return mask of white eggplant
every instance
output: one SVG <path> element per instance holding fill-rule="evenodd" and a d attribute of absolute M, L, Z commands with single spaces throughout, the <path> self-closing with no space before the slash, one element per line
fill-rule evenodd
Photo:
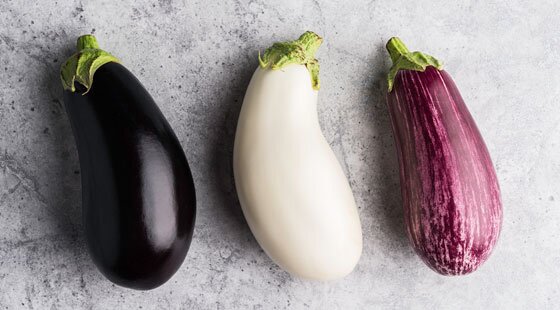
<path fill-rule="evenodd" d="M 248 87 L 238 121 L 234 150 L 234 171 L 236 187 L 244 215 L 257 241 L 267 254 L 280 266 L 293 275 L 309 279 L 326 280 L 340 278 L 350 273 L 358 262 L 362 249 L 362 235 L 360 222 L 352 191 L 341 167 L 320 129 L 316 108 L 319 83 L 318 76 L 318 63 L 314 55 L 322 40 L 318 35 L 307 31 L 296 41 L 277 43 L 266 51 Z"/>

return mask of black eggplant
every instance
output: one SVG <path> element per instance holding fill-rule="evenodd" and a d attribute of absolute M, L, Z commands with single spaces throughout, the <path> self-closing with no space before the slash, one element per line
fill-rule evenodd
<path fill-rule="evenodd" d="M 125 287 L 144 290 L 154 288 L 166 282 L 178 269 L 186 256 L 192 237 L 196 208 L 195 190 L 189 166 L 181 146 L 172 129 L 151 97 L 134 75 L 107 52 L 100 50 L 94 37 L 86 34 L 78 39 L 78 51 L 62 66 L 61 75 L 64 88 L 64 102 L 72 126 L 80 160 L 82 183 L 83 220 L 87 242 L 91 257 L 102 273 L 112 282 Z"/>

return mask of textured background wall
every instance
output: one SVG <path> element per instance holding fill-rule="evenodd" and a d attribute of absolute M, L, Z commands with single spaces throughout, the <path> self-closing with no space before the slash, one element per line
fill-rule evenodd
<path fill-rule="evenodd" d="M 8 309 L 143 308 L 249 309 L 468 308 L 536 309 L 557 308 L 560 294 L 560 63 L 560 3 L 556 1 L 431 1 L 276 1 L 182 1 L 174 0 L 108 1 L 0 1 L 0 305 Z M 81 219 L 80 170 L 72 133 L 62 103 L 58 66 L 73 52 L 76 36 L 91 32 L 97 36 L 102 47 L 119 57 L 150 91 L 179 137 L 192 167 L 198 194 L 198 215 L 191 249 L 180 271 L 165 285 L 148 293 L 118 288 L 103 278 L 91 262 L 85 249 Z M 296 280 L 275 266 L 256 243 L 242 216 L 233 183 L 231 159 L 235 126 L 246 86 L 257 64 L 257 52 L 278 40 L 294 39 L 309 28 L 326 38 L 318 54 L 321 64 L 322 87 L 319 98 L 319 114 L 322 128 L 350 180 L 360 212 L 364 236 L 363 256 L 355 271 L 345 279 L 328 284 Z M 490 149 L 502 187 L 505 214 L 502 235 L 492 257 L 476 274 L 458 278 L 441 277 L 428 269 L 411 251 L 403 227 L 396 155 L 384 100 L 389 59 L 383 44 L 392 35 L 399 35 L 412 49 L 425 51 L 443 60 L 459 87 Z"/>

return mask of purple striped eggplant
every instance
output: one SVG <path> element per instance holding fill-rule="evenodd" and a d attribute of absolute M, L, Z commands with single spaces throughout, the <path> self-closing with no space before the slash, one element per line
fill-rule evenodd
<path fill-rule="evenodd" d="M 502 209 L 499 186 L 490 156 L 482 137 L 457 88 L 450 75 L 442 69 L 441 63 L 433 57 L 419 52 L 410 52 L 399 38 L 392 38 L 386 45 L 393 63 L 388 78 L 389 91 L 387 101 L 399 159 L 401 188 L 407 234 L 416 252 L 429 267 L 442 275 L 461 275 L 473 272 L 489 257 L 500 233 L 502 218 Z"/>

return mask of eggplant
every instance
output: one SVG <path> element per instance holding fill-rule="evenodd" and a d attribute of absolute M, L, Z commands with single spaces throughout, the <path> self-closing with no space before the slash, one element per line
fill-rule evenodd
<path fill-rule="evenodd" d="M 130 288 L 143 290 L 152 289 L 164 283 L 178 270 L 185 258 L 192 238 L 196 209 L 195 189 L 189 166 L 182 148 L 172 129 L 150 95 L 132 73 L 125 68 L 116 58 L 99 48 L 96 40 L 91 34 L 78 38 L 78 51 L 62 66 L 61 75 L 64 91 L 64 101 L 77 146 L 81 169 L 83 221 L 88 248 L 92 259 L 103 275 L 116 284 Z"/>
<path fill-rule="evenodd" d="M 400 178 L 405 222 L 408 236 L 416 252 L 429 267 L 442 275 L 463 275 L 475 271 L 490 255 L 499 237 L 502 220 L 502 205 L 497 177 L 487 147 L 452 78 L 442 67 L 441 63 L 433 57 L 419 52 L 410 52 L 399 38 L 393 38 L 386 44 L 393 63 L 388 79 L 389 92 L 387 100 L 400 166 Z"/>
<path fill-rule="evenodd" d="M 321 130 L 317 112 L 317 103 L 320 85 L 319 74 L 319 63 L 314 55 L 324 39 L 308 30 L 296 40 L 276 43 L 266 50 L 248 86 L 240 113 L 236 131 L 233 156 L 233 165 L 236 188 L 243 213 L 256 240 L 273 261 L 294 276 L 309 279 L 327 281 L 341 278 L 351 273 L 359 261 L 362 251 L 362 231 L 358 211 L 350 185 L 336 157 Z"/>

